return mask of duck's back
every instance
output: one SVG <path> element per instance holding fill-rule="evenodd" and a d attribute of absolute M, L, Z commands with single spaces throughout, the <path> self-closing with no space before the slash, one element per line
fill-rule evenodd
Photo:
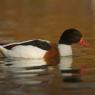
<path fill-rule="evenodd" d="M 17 57 L 32 58 L 40 58 L 44 57 L 45 53 L 49 51 L 51 48 L 51 46 L 48 41 L 42 40 L 31 40 L 22 42 L 16 43 L 14 43 L 6 45 L 4 45 L 4 49 L 5 48 L 8 50 L 7 55 L 7 56 L 12 57 Z"/>

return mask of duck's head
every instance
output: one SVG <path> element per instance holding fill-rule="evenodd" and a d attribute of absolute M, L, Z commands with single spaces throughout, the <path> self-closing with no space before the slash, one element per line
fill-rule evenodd
<path fill-rule="evenodd" d="M 81 32 L 79 30 L 72 28 L 65 30 L 61 36 L 59 42 L 59 44 L 62 44 L 71 45 L 75 43 L 80 43 L 80 45 L 85 46 L 86 46 L 87 43 L 86 42 L 83 38 Z"/>

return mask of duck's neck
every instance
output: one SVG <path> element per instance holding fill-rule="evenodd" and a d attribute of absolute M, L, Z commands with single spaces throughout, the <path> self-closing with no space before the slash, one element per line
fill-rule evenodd
<path fill-rule="evenodd" d="M 61 56 L 68 56 L 72 55 L 72 50 L 71 45 L 61 44 L 59 42 L 58 47 L 60 55 Z"/>

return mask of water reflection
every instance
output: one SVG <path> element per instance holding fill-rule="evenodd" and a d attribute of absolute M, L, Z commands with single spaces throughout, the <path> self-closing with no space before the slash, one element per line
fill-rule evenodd
<path fill-rule="evenodd" d="M 79 90 L 79 91 L 81 90 L 80 88 L 84 88 L 89 87 L 95 88 L 93 85 L 93 83 L 87 83 L 83 81 L 83 76 L 81 76 L 81 71 L 82 73 L 84 69 L 81 70 L 81 68 L 77 69 L 77 68 L 73 66 L 73 60 L 72 56 L 67 56 L 69 57 L 61 57 L 59 62 L 59 65 L 55 66 L 48 66 L 46 61 L 42 59 L 35 60 L 27 59 L 29 60 L 23 59 L 16 59 L 18 60 L 12 59 L 14 60 L 5 59 L 4 62 L 0 62 L 0 94 L 3 95 L 24 95 L 24 94 L 28 95 L 32 94 L 33 95 L 61 95 L 59 94 L 64 92 L 62 91 L 64 90 L 67 94 L 68 90 L 71 91 L 70 89 L 72 89 L 74 91 L 79 88 Z M 55 64 L 52 62 L 58 62 L 55 60 L 57 59 L 52 59 L 52 61 L 50 60 L 47 61 L 53 64 Z M 63 89 L 67 89 L 67 91 L 66 91 Z M 6 89 L 6 93 L 5 91 Z M 77 59 L 78 61 L 78 58 Z M 54 60 L 56 61 L 53 61 Z"/>
<path fill-rule="evenodd" d="M 1 93 L 2 91 L 2 94 L 0 93 L 2 95 L 7 93 L 7 95 L 22 95 L 27 94 L 27 95 L 29 94 L 30 95 L 30 93 L 34 95 L 48 95 L 46 94 L 47 92 L 47 88 L 51 82 L 54 78 L 55 75 L 54 75 L 52 71 L 55 67 L 49 66 L 48 67 L 47 62 L 42 59 L 35 60 L 31 59 L 27 60 L 25 59 L 21 60 L 21 59 L 16 60 L 12 59 L 14 60 L 5 59 L 0 65 L 0 71 L 1 69 L 0 73 L 1 77 L 0 78 L 0 88 L 3 88 L 1 89 L 0 90 Z M 3 91 L 6 90 L 6 92 Z"/>
<path fill-rule="evenodd" d="M 58 60 L 57 58 L 53 59 L 49 59 L 47 62 L 43 59 L 22 59 L 24 60 L 20 59 L 15 59 L 9 60 L 11 59 L 5 59 L 4 64 L 3 62 L 2 67 L 5 73 L 6 71 L 6 74 L 11 76 L 12 77 L 8 77 L 13 81 L 18 84 L 24 84 L 35 85 L 39 85 L 43 84 L 41 85 L 47 84 L 51 81 L 52 81 L 55 76 L 59 74 L 60 75 L 61 73 L 61 75 L 63 82 L 79 82 L 83 81 L 81 79 L 81 70 L 76 68 L 73 68 L 72 61 L 73 63 L 73 59 L 72 56 L 67 56 L 69 57 L 60 57 L 60 58 L 59 62 Z M 58 64 L 58 61 L 59 63 L 58 68 L 56 67 L 58 66 L 51 66 L 47 64 Z M 60 70 L 60 73 L 57 73 L 59 72 Z"/>
<path fill-rule="evenodd" d="M 26 60 L 27 59 L 23 60 L 7 60 L 3 63 L 5 64 L 2 64 L 3 69 L 8 73 L 9 71 L 12 77 L 10 77 L 14 80 L 15 80 L 16 83 L 21 84 L 30 84 L 28 85 L 33 84 L 31 85 L 35 84 L 39 84 L 44 83 L 49 81 L 52 77 L 49 73 L 48 68 L 49 68 L 46 62 L 47 61 L 42 60 L 44 59 L 32 60 L 34 59 L 30 60 L 32 59 Z"/>
<path fill-rule="evenodd" d="M 60 72 L 64 82 L 81 82 L 80 69 L 74 68 L 73 69 L 73 65 L 71 64 L 73 64 L 73 60 L 72 56 L 68 56 L 66 57 L 61 57 L 60 60 L 60 64 L 58 65 L 59 67 Z"/>

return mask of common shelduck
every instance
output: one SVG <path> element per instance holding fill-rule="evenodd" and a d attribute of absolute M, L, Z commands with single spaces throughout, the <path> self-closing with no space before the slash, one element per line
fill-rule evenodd
<path fill-rule="evenodd" d="M 51 58 L 58 56 L 67 56 L 72 55 L 72 50 L 71 45 L 74 43 L 78 43 L 79 41 L 81 45 L 85 45 L 86 44 L 84 40 L 83 39 L 81 32 L 79 30 L 72 28 L 65 30 L 62 34 L 57 44 L 50 42 L 51 41 L 37 39 L 33 40 L 29 40 L 21 42 L 12 43 L 4 45 L 2 45 L 0 46 L 0 50 L 3 55 L 8 58 L 29 58 L 38 59 L 42 58 L 46 59 Z"/>

